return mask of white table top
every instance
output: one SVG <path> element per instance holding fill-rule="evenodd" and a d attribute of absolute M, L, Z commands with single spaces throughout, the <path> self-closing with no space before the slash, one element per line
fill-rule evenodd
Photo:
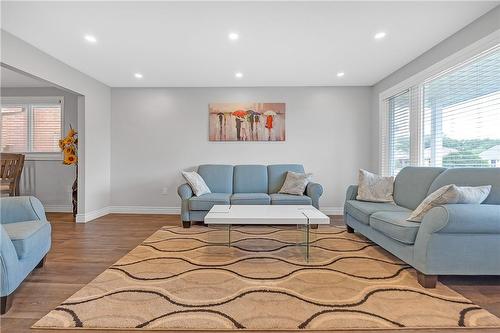
<path fill-rule="evenodd" d="M 214 205 L 213 207 L 205 217 L 204 222 L 207 224 L 308 224 L 329 224 L 330 220 L 327 216 L 311 205 Z"/>

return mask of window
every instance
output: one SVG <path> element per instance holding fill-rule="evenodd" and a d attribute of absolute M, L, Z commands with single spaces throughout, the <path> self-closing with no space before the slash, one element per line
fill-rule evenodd
<path fill-rule="evenodd" d="M 49 98 L 43 97 L 30 98 L 20 97 L 18 98 L 11 97 L 2 99 L 0 126 L 1 135 L 0 138 L 0 147 L 2 152 L 29 153 L 59 153 L 58 141 L 61 137 L 62 129 L 62 108 L 63 102 L 62 98 L 57 98 L 53 97 Z"/>
<path fill-rule="evenodd" d="M 403 92 L 391 96 L 383 100 L 382 135 L 382 154 L 381 173 L 395 175 L 405 166 L 410 165 L 448 167 L 500 167 L 500 44 L 493 48 L 471 59 L 412 86 Z"/>

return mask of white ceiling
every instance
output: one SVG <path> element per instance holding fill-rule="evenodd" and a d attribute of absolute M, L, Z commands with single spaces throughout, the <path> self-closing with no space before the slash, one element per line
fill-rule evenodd
<path fill-rule="evenodd" d="M 54 87 L 50 83 L 40 80 L 36 79 L 9 69 L 8 68 L 0 67 L 1 88 L 13 88 L 24 87 L 22 88 L 31 87 Z"/>
<path fill-rule="evenodd" d="M 137 86 L 198 86 L 296 86 L 319 85 L 372 85 L 496 6 L 499 2 L 464 1 L 458 2 L 197 2 L 8 2 L 2 1 L 2 28 L 66 63 L 110 86 L 116 87 Z M 232 31 L 239 32 L 240 40 L 231 43 L 226 36 Z M 84 34 L 93 34 L 99 41 L 91 45 L 83 39 Z M 373 35 L 379 31 L 388 32 L 384 40 L 374 40 Z M 145 75 L 141 81 L 133 77 L 136 71 Z M 234 73 L 240 70 L 245 76 L 236 80 Z M 338 71 L 346 72 L 342 79 L 335 76 Z"/>

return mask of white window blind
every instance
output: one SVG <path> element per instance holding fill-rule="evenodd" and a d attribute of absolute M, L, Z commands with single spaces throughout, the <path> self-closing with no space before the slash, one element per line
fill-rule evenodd
<path fill-rule="evenodd" d="M 396 174 L 404 167 L 410 165 L 410 91 L 403 92 L 388 99 L 388 159 L 389 162 L 387 168 L 389 174 Z"/>
<path fill-rule="evenodd" d="M 59 152 L 58 142 L 62 134 L 62 100 L 58 98 L 31 98 L 20 97 L 18 98 L 2 98 L 2 102 L 0 124 L 1 139 L 0 146 L 2 152 L 27 153 L 55 153 Z"/>
<path fill-rule="evenodd" d="M 500 167 L 500 49 L 498 47 L 472 59 L 467 62 L 425 82 L 423 86 L 423 165 L 429 166 L 458 167 Z"/>

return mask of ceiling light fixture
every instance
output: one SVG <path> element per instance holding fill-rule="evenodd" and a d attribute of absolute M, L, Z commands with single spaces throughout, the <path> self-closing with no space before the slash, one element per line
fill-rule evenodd
<path fill-rule="evenodd" d="M 243 73 L 239 72 L 236 72 L 235 75 L 235 77 L 239 79 L 243 77 Z"/>
<path fill-rule="evenodd" d="M 140 79 L 144 78 L 142 77 L 144 76 L 140 73 L 136 73 L 134 74 L 135 78 Z"/>
<path fill-rule="evenodd" d="M 234 32 L 232 32 L 228 34 L 228 36 L 229 40 L 234 41 L 238 40 L 239 38 L 239 34 Z"/>
<path fill-rule="evenodd" d="M 337 77 L 342 77 L 346 74 L 343 72 L 338 72 L 337 75 Z"/>
<path fill-rule="evenodd" d="M 92 35 L 91 35 L 88 34 L 84 36 L 84 39 L 88 42 L 92 43 L 96 43 L 97 41 L 96 37 Z"/>
<path fill-rule="evenodd" d="M 379 32 L 375 34 L 374 37 L 374 38 L 378 40 L 380 39 L 384 39 L 382 38 L 386 37 L 386 33 L 384 32 Z"/>

